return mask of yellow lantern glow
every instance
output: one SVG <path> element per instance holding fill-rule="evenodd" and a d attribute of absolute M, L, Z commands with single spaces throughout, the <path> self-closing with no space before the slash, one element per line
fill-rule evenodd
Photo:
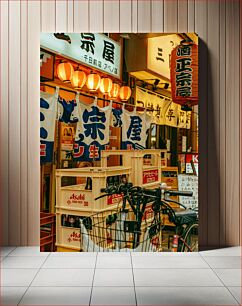
<path fill-rule="evenodd" d="M 108 95 L 110 99 L 116 99 L 118 97 L 120 88 L 120 85 L 116 83 L 113 83 L 112 88 L 109 94 Z"/>
<path fill-rule="evenodd" d="M 108 94 L 111 91 L 113 82 L 112 81 L 110 78 L 106 77 L 104 77 L 103 79 L 102 77 L 100 84 L 100 89 L 99 87 L 100 91 L 104 94 Z"/>
<path fill-rule="evenodd" d="M 96 73 L 92 72 L 88 75 L 87 79 L 86 84 L 89 90 L 92 92 L 96 91 L 99 87 L 100 85 L 101 77 Z"/>
<path fill-rule="evenodd" d="M 120 88 L 119 95 L 121 100 L 126 101 L 129 99 L 132 93 L 132 92 L 129 86 L 123 86 Z"/>
<path fill-rule="evenodd" d="M 71 79 L 73 75 L 74 71 L 73 67 L 71 63 L 60 63 L 57 68 L 57 74 L 59 79 L 65 83 L 70 82 Z"/>
<path fill-rule="evenodd" d="M 85 73 L 82 71 L 75 71 L 73 74 L 71 81 L 72 86 L 76 89 L 80 89 L 85 85 L 86 81 L 87 78 Z"/>

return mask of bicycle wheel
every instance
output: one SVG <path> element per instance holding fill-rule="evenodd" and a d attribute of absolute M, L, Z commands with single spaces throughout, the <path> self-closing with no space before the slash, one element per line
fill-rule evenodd
<path fill-rule="evenodd" d="M 184 235 L 184 237 L 182 240 L 181 252 L 197 252 L 198 250 L 198 223 L 193 223 L 193 224 L 189 226 Z"/>

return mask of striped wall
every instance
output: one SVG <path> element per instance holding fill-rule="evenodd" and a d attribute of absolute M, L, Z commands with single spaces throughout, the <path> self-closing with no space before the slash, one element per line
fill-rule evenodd
<path fill-rule="evenodd" d="M 240 244 L 239 230 L 240 226 L 240 59 L 240 11 L 239 0 L 228 1 L 188 0 L 84 0 L 28 1 L 9 1 L 1 0 L 1 115 L 0 119 L 1 135 L 0 157 L 1 169 L 1 205 L 2 212 L 1 231 L 2 244 L 7 245 L 38 245 L 39 235 L 39 201 L 40 197 L 39 146 L 39 37 L 40 31 L 57 32 L 61 31 L 72 32 L 94 31 L 103 32 L 196 32 L 200 37 L 200 187 L 200 246 L 207 247 L 231 246 Z"/>

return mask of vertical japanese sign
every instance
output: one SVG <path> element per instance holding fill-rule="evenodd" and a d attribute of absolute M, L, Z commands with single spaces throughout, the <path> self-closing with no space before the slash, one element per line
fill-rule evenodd
<path fill-rule="evenodd" d="M 116 77 L 119 78 L 121 77 L 120 61 L 121 55 L 121 48 L 120 44 L 105 35 L 96 33 L 40 33 L 40 43 L 41 47 L 45 49 L 55 53 L 64 55 L 66 57 L 82 63 Z"/>
<path fill-rule="evenodd" d="M 54 141 L 55 129 L 55 124 L 57 111 L 57 107 L 58 91 L 54 95 L 44 92 L 40 92 L 40 159 L 41 163 L 52 162 L 53 154 Z"/>
<path fill-rule="evenodd" d="M 189 129 L 191 128 L 191 111 L 186 111 L 182 110 L 180 105 L 178 105 L 178 128 L 182 128 Z"/>
<path fill-rule="evenodd" d="M 122 149 L 136 149 L 141 150 L 146 148 L 147 132 L 147 131 L 150 127 L 152 121 L 152 117 L 146 114 L 145 112 L 141 114 L 135 111 L 131 112 L 126 111 L 128 110 L 123 109 L 122 118 Z"/>
<path fill-rule="evenodd" d="M 93 104 L 87 105 L 80 103 L 78 103 L 79 120 L 77 124 L 75 140 L 74 147 L 74 159 L 81 161 L 87 161 L 100 160 L 101 154 L 101 150 L 108 149 L 109 141 L 109 129 L 110 119 L 112 107 L 111 102 L 107 107 L 103 108 L 98 107 L 96 100 Z"/>
<path fill-rule="evenodd" d="M 172 50 L 171 57 L 171 80 L 172 98 L 174 102 L 179 104 L 186 105 L 184 104 L 194 105 L 198 104 L 198 46 L 193 43 L 185 43 L 178 46 Z"/>

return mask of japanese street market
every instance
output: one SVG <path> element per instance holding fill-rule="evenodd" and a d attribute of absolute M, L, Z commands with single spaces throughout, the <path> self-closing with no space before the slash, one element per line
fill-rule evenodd
<path fill-rule="evenodd" d="M 117 33 L 102 34 L 96 33 L 41 33 L 40 38 L 40 167 L 41 171 L 40 242 L 40 251 L 63 252 L 120 252 L 124 251 L 141 252 L 198 252 L 198 192 L 199 158 L 198 145 L 199 141 L 198 128 L 198 36 L 194 33 L 139 33 Z"/>

